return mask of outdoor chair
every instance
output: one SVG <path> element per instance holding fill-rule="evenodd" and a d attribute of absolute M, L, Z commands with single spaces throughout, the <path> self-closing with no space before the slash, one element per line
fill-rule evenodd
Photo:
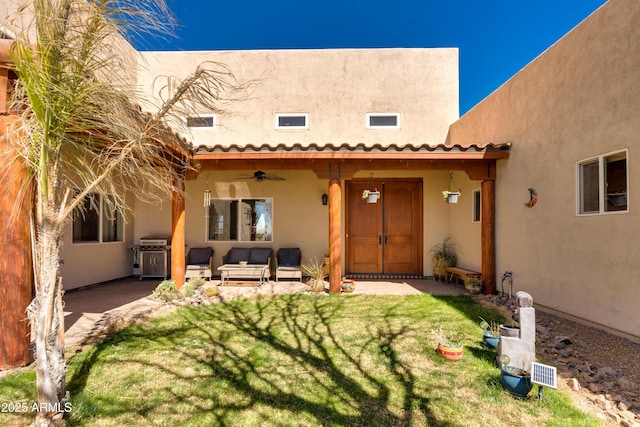
<path fill-rule="evenodd" d="M 185 279 L 202 277 L 203 278 L 211 279 L 213 272 L 213 260 L 214 250 L 210 247 L 202 247 L 198 248 L 191 248 L 188 252 L 185 263 Z"/>
<path fill-rule="evenodd" d="M 280 279 L 297 279 L 302 282 L 301 253 L 300 248 L 282 248 L 278 250 L 276 258 L 276 282 Z"/>

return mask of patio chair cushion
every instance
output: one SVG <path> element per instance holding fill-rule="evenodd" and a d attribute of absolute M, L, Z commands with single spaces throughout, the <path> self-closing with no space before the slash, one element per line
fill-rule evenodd
<path fill-rule="evenodd" d="M 278 266 L 300 266 L 301 262 L 301 252 L 299 248 L 282 248 L 278 250 Z"/>
<path fill-rule="evenodd" d="M 250 253 L 249 264 L 269 264 L 269 258 L 273 255 L 273 250 L 270 248 L 251 248 Z"/>
<path fill-rule="evenodd" d="M 191 265 L 209 264 L 211 256 L 213 256 L 214 250 L 209 247 L 202 247 L 200 248 L 191 248 L 188 253 L 189 260 L 188 264 Z"/>
<path fill-rule="evenodd" d="M 250 260 L 251 248 L 242 248 L 232 247 L 229 252 L 227 262 L 229 264 L 237 264 L 241 261 L 245 261 L 249 262 Z"/>

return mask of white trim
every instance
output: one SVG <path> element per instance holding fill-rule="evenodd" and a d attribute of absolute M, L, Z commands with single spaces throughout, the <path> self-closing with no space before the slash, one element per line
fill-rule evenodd
<path fill-rule="evenodd" d="M 629 155 L 628 148 L 624 148 L 582 160 L 575 163 L 575 192 L 576 198 L 575 200 L 576 216 L 583 217 L 588 216 L 607 215 L 624 214 L 629 213 L 629 209 L 630 201 L 628 196 L 630 192 L 629 188 L 630 184 L 629 175 Z M 626 192 L 627 196 L 626 203 L 626 209 L 622 210 L 606 211 L 606 194 L 605 163 L 605 159 L 624 152 L 626 165 L 625 171 L 626 177 Z M 582 165 L 596 162 L 598 165 L 598 212 L 581 212 L 582 196 Z"/>
<path fill-rule="evenodd" d="M 275 113 L 275 129 L 282 130 L 307 130 L 309 127 L 309 113 Z M 304 117 L 304 126 L 280 126 L 280 118 L 285 118 L 287 117 L 295 118 Z"/>
<path fill-rule="evenodd" d="M 400 113 L 394 112 L 380 112 L 376 113 L 366 113 L 366 117 L 365 122 L 366 129 L 400 129 Z M 371 125 L 371 117 L 396 117 L 396 125 L 389 125 L 391 126 L 383 125 Z"/>
<path fill-rule="evenodd" d="M 184 126 L 192 130 L 214 130 L 218 127 L 217 114 L 195 114 L 197 115 L 192 115 L 184 118 Z M 191 118 L 202 118 L 200 119 L 212 118 L 212 126 L 189 126 L 187 120 Z"/>

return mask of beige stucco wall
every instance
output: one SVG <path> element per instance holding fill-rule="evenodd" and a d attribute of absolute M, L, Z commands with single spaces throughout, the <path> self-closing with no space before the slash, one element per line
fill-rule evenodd
<path fill-rule="evenodd" d="M 328 206 L 322 206 L 321 195 L 329 192 L 326 180 L 319 179 L 310 171 L 275 170 L 270 172 L 283 177 L 286 181 L 267 181 L 239 180 L 238 177 L 253 173 L 249 171 L 203 173 L 197 180 L 187 182 L 185 206 L 186 219 L 185 240 L 187 247 L 211 246 L 215 249 L 214 262 L 216 267 L 221 265 L 221 259 L 232 246 L 250 246 L 269 247 L 275 250 L 282 247 L 300 247 L 304 260 L 321 259 L 328 250 Z M 203 206 L 203 193 L 207 186 L 207 179 L 212 198 L 273 198 L 273 242 L 206 241 L 205 210 Z M 376 178 L 423 178 L 424 230 L 423 238 L 425 255 L 423 266 L 425 275 L 431 275 L 431 262 L 427 254 L 430 247 L 439 242 L 449 233 L 450 206 L 443 202 L 440 193 L 448 184 L 448 173 L 437 171 L 422 172 L 402 171 L 375 171 Z M 157 234 L 171 234 L 171 205 L 168 199 L 161 206 L 136 203 L 135 229 L 134 242 L 138 243 L 141 236 Z M 365 178 L 370 176 L 371 171 L 361 171 L 355 178 Z M 344 180 L 342 186 L 344 207 Z M 344 237 L 344 215 L 342 223 Z"/>
<path fill-rule="evenodd" d="M 191 135 L 184 135 L 196 145 L 271 145 L 364 143 L 368 145 L 393 143 L 402 144 L 439 144 L 444 142 L 449 124 L 458 118 L 458 50 L 453 48 L 437 49 L 346 49 L 300 50 L 211 51 L 199 52 L 141 52 L 139 82 L 144 92 L 156 94 L 163 81 L 156 76 L 174 75 L 183 78 L 204 61 L 216 61 L 227 64 L 240 82 L 256 80 L 242 101 L 224 105 L 232 114 L 218 117 L 220 125 L 215 131 L 194 130 Z M 367 130 L 365 124 L 366 113 L 400 113 L 400 130 Z M 275 113 L 308 113 L 309 130 L 275 130 Z"/>
<path fill-rule="evenodd" d="M 637 149 L 640 132 L 640 86 L 637 79 L 640 65 L 640 3 L 634 0 L 611 0 L 482 102 L 450 127 L 449 143 L 465 142 L 484 143 L 509 141 L 513 143 L 509 160 L 498 162 L 496 189 L 496 243 L 498 281 L 504 271 L 513 271 L 514 290 L 525 290 L 531 293 L 536 304 L 640 338 L 640 318 L 637 314 L 640 248 L 636 237 L 640 231 L 640 214 L 636 206 L 640 190 L 635 184 L 640 180 Z M 576 216 L 576 162 L 620 149 L 629 149 L 629 213 L 588 216 Z M 523 206 L 529 199 L 528 187 L 534 187 L 538 193 L 538 203 L 533 209 Z M 460 221 L 454 215 L 451 228 L 456 231 Z"/>
<path fill-rule="evenodd" d="M 183 77 L 203 61 L 214 60 L 226 63 L 241 81 L 261 79 L 252 89 L 250 98 L 226 106 L 234 113 L 217 119 L 220 125 L 216 130 L 192 135 L 195 144 L 285 144 L 306 143 L 331 144 L 352 143 L 439 144 L 444 142 L 448 126 L 458 116 L 458 58 L 456 49 L 375 49 L 353 50 L 331 50 L 194 52 L 141 53 L 142 61 L 138 77 L 141 87 L 148 89 L 157 75 L 171 74 Z M 328 249 L 328 208 L 321 205 L 321 195 L 328 192 L 327 180 L 319 180 L 312 171 L 268 170 L 288 179 L 282 182 L 270 181 L 258 183 L 251 180 L 238 180 L 236 176 L 251 174 L 253 170 L 232 172 L 203 172 L 197 180 L 186 182 L 186 244 L 190 247 L 209 245 L 215 247 L 215 263 L 220 266 L 222 257 L 233 245 L 281 247 L 299 246 L 305 259 L 322 257 Z M 71 225 L 67 229 L 63 251 L 65 287 L 69 289 L 133 274 L 131 246 L 138 244 L 141 237 L 152 235 L 171 235 L 171 200 L 166 198 L 162 205 L 151 205 L 132 199 L 133 213 L 128 219 L 125 242 L 102 244 L 71 244 Z M 272 197 L 274 201 L 274 242 L 207 242 L 202 194 L 208 177 L 213 197 Z M 448 176 L 446 172 L 424 172 L 376 171 L 376 176 L 397 177 L 420 177 L 424 178 L 424 253 L 448 234 L 449 206 L 442 202 L 439 192 L 446 187 Z M 276 131 L 273 126 L 276 112 L 309 112 L 309 131 Z M 400 112 L 401 130 L 365 130 L 366 112 Z M 425 255 L 424 270 L 427 275 L 431 272 L 430 260 Z M 357 176 L 369 176 L 368 170 Z"/>
<path fill-rule="evenodd" d="M 133 270 L 133 254 L 131 249 L 134 241 L 133 210 L 125 211 L 124 238 L 122 242 L 95 243 L 73 243 L 72 224 L 68 224 L 65 228 L 61 250 L 63 286 L 67 290 L 130 276 Z M 126 200 L 130 207 L 134 205 L 134 197 L 130 196 Z"/>
<path fill-rule="evenodd" d="M 481 271 L 481 222 L 473 222 L 473 191 L 480 189 L 480 181 L 471 181 L 465 172 L 454 172 L 453 183 L 451 191 L 461 189 L 461 194 L 456 204 L 445 204 L 449 212 L 451 225 L 449 234 L 451 237 L 451 242 L 455 244 L 458 257 L 458 266 L 476 271 Z"/>

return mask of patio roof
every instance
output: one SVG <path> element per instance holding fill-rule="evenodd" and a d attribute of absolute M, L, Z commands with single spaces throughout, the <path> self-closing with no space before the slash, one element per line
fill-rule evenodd
<path fill-rule="evenodd" d="M 244 145 L 236 144 L 227 147 L 218 145 L 212 146 L 202 145 L 192 148 L 195 157 L 199 159 L 221 159 L 244 158 L 249 155 L 267 159 L 273 155 L 292 158 L 313 156 L 315 158 L 371 158 L 372 154 L 381 159 L 406 157 L 426 159 L 442 158 L 493 159 L 501 159 L 508 158 L 511 143 L 493 144 L 446 145 L 442 144 L 435 145 L 423 144 L 419 145 L 407 144 L 376 144 L 369 146 L 362 143 L 355 144 L 319 144 L 314 143 L 307 145 L 297 144 L 290 146 L 279 144 L 275 146 L 267 144 L 257 145 L 250 144 Z"/>
<path fill-rule="evenodd" d="M 230 170 L 264 168 L 279 169 L 311 169 L 321 178 L 335 177 L 336 173 L 342 178 L 348 178 L 360 170 L 385 170 L 402 169 L 425 170 L 465 170 L 472 179 L 494 179 L 494 168 L 490 166 L 498 159 L 508 159 L 511 143 L 491 144 L 446 145 L 380 144 L 369 146 L 362 144 L 313 144 L 306 145 L 298 144 L 292 146 L 282 145 L 252 145 L 210 146 L 202 145 L 192 148 L 193 158 L 200 170 Z"/>

